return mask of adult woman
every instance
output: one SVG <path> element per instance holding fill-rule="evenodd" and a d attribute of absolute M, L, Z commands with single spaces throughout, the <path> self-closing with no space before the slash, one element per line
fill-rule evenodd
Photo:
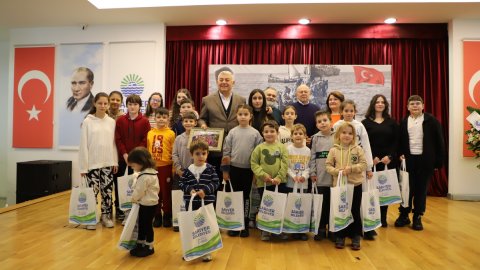
<path fill-rule="evenodd" d="M 158 92 L 154 92 L 149 97 L 146 109 L 145 115 L 148 119 L 152 128 L 156 126 L 155 117 L 155 109 L 160 108 L 158 107 L 163 107 L 163 99 L 162 95 Z"/>
<path fill-rule="evenodd" d="M 124 113 L 124 112 L 120 110 L 120 106 L 122 105 L 123 101 L 123 96 L 121 92 L 117 91 L 112 91 L 109 95 L 109 106 L 108 115 L 115 120 L 119 117 L 125 114 Z"/>
<path fill-rule="evenodd" d="M 327 107 L 327 111 L 330 113 L 331 117 L 331 122 L 332 126 L 339 120 L 341 119 L 341 111 L 340 106 L 341 104 L 345 99 L 344 95 L 339 91 L 335 90 L 335 91 L 330 92 L 327 97 L 326 103 Z"/>
<path fill-rule="evenodd" d="M 271 119 L 267 113 L 266 104 L 267 104 L 265 95 L 263 91 L 259 89 L 255 89 L 251 91 L 251 92 L 248 99 L 248 103 L 253 109 L 252 127 L 253 127 L 259 131 L 261 127 L 265 121 L 270 120 L 274 120 L 273 117 Z"/>
<path fill-rule="evenodd" d="M 389 104 L 385 96 L 377 93 L 371 100 L 365 116 L 367 117 L 362 122 L 367 131 L 371 148 L 373 160 L 373 163 L 377 170 L 383 170 L 387 164 L 390 168 L 396 168 L 395 159 L 397 151 L 399 127 L 395 120 L 390 117 L 389 110 Z M 381 217 L 382 227 L 388 227 L 386 219 L 388 206 L 381 206 Z M 365 236 L 368 239 L 372 239 L 375 234 L 371 235 L 366 233 Z"/>

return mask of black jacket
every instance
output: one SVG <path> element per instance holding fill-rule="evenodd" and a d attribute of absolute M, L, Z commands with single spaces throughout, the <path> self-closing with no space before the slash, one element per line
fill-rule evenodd
<path fill-rule="evenodd" d="M 428 113 L 424 113 L 423 130 L 423 150 L 421 164 L 425 169 L 441 168 L 443 166 L 445 158 L 445 145 L 441 126 L 438 120 L 432 115 Z M 400 138 L 399 155 L 404 155 L 408 161 L 410 154 L 408 127 L 408 116 L 400 122 Z"/>

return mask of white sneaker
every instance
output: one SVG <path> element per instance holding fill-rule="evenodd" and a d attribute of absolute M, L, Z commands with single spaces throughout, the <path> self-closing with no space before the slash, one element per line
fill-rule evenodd
<path fill-rule="evenodd" d="M 87 225 L 86 228 L 88 230 L 96 230 L 96 225 Z"/>
<path fill-rule="evenodd" d="M 114 224 L 109 214 L 102 214 L 101 219 L 101 221 L 102 225 L 108 228 L 113 228 L 114 226 Z"/>
<path fill-rule="evenodd" d="M 212 256 L 211 254 L 207 254 L 203 256 L 202 259 L 203 262 L 210 262 L 212 260 Z"/>

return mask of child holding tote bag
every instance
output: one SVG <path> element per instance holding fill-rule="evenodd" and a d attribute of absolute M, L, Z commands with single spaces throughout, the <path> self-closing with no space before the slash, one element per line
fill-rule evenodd
<path fill-rule="evenodd" d="M 352 237 L 352 250 L 360 250 L 360 244 L 362 232 L 362 223 L 360 213 L 360 209 L 362 194 L 362 183 L 365 179 L 367 163 L 363 149 L 356 144 L 356 133 L 355 128 L 350 122 L 345 122 L 338 126 L 334 139 L 334 146 L 330 150 L 326 162 L 326 171 L 336 179 L 340 172 L 348 178 L 348 183 L 354 185 L 353 198 L 351 204 L 351 211 L 353 218 L 353 222 L 345 228 L 335 233 L 336 236 L 335 247 L 341 249 L 345 248 L 345 237 Z M 335 187 L 340 184 L 338 180 L 333 182 Z M 332 200 L 334 196 L 332 193 Z"/>
<path fill-rule="evenodd" d="M 93 105 L 81 126 L 81 138 L 79 152 L 79 167 L 82 178 L 86 177 L 87 181 L 89 187 L 93 187 L 94 193 L 96 199 L 99 192 L 101 193 L 101 210 L 102 214 L 101 219 L 101 223 L 106 227 L 111 229 L 114 225 L 112 218 L 112 203 L 113 175 L 118 169 L 118 159 L 117 150 L 114 139 L 115 131 L 115 121 L 106 114 L 109 106 L 109 98 L 106 93 L 101 92 L 95 95 Z M 96 230 L 96 225 L 87 225 L 87 229 Z"/>

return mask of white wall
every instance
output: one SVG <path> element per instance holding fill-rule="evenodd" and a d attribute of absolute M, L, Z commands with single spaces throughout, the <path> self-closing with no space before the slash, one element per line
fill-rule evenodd
<path fill-rule="evenodd" d="M 9 59 L 8 74 L 8 100 L 2 93 L 2 99 L 0 99 L 0 122 L 6 122 L 9 130 L 6 134 L 0 133 L 0 140 L 5 135 L 6 146 L 4 150 L 3 144 L 0 144 L 0 170 L 3 163 L 3 157 L 7 156 L 6 165 L 6 177 L 0 176 L 2 179 L 6 179 L 7 183 L 6 187 L 0 183 L 0 197 L 3 192 L 6 193 L 8 203 L 13 204 L 16 200 L 16 163 L 21 161 L 38 160 L 69 160 L 73 161 L 72 175 L 74 186 L 80 178 L 78 166 L 78 151 L 57 149 L 57 141 L 58 127 L 57 123 L 58 115 L 55 115 L 54 136 L 54 149 L 17 149 L 11 148 L 12 142 L 12 130 L 13 78 L 13 55 L 14 47 L 20 45 L 42 45 L 68 43 L 81 43 L 153 41 L 157 43 L 156 50 L 156 73 L 158 77 L 155 81 L 155 88 L 164 94 L 165 62 L 165 26 L 162 24 L 149 24 L 142 25 L 88 26 L 85 31 L 78 27 L 31 28 L 27 29 L 15 29 L 11 30 L 7 53 L 8 57 L 2 58 L 2 46 L 0 43 L 0 59 Z M 2 64 L 0 62 L 0 78 L 6 77 Z M 3 79 L 0 79 L 0 87 L 3 87 Z M 8 102 L 8 111 L 3 109 Z M 107 78 L 103 78 L 105 86 Z M 103 74 L 108 74 L 104 70 Z M 58 91 L 58 87 L 54 88 Z"/>
<path fill-rule="evenodd" d="M 480 159 L 468 158 L 463 158 L 463 144 L 465 143 L 463 139 L 463 77 L 463 48 L 462 39 L 473 39 L 480 40 L 480 20 L 453 20 L 449 25 L 449 106 L 450 110 L 449 121 L 450 126 L 449 135 L 449 197 L 454 199 L 463 200 L 480 200 L 480 170 L 475 167 L 480 161 Z"/>
<path fill-rule="evenodd" d="M 8 114 L 8 101 L 10 96 L 9 94 L 8 87 L 9 55 L 9 43 L 5 41 L 1 41 L 0 44 L 0 111 L 0 116 L 5 116 Z M 6 156 L 7 148 L 7 126 L 5 117 L 0 120 L 2 124 L 0 130 L 0 197 L 7 197 L 7 188 L 8 184 L 7 177 L 7 154 Z"/>

